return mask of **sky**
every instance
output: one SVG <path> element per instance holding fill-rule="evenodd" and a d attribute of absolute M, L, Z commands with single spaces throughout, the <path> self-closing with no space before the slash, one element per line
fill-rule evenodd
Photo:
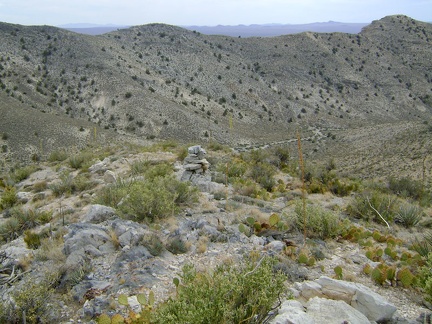
<path fill-rule="evenodd" d="M 74 23 L 89 23 L 105 25 L 109 24 L 118 25 L 141 25 L 149 23 L 163 23 L 180 26 L 202 26 L 279 23 L 286 24 L 298 24 L 330 21 L 368 23 L 388 15 L 403 14 L 420 21 L 432 22 L 432 0 L 0 0 L 0 21 L 24 25 L 50 25 L 57 26 Z"/>

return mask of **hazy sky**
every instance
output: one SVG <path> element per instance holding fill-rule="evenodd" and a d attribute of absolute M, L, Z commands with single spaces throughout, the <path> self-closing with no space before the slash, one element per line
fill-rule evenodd
<path fill-rule="evenodd" d="M 403 14 L 422 21 L 432 21 L 432 0 L 0 0 L 0 21 L 28 25 L 59 25 L 71 23 L 84 23 L 130 25 L 138 25 L 156 22 L 178 25 L 206 25 L 211 26 L 221 24 L 225 25 L 275 23 L 292 23 L 292 24 L 330 21 L 367 23 L 388 15 Z"/>

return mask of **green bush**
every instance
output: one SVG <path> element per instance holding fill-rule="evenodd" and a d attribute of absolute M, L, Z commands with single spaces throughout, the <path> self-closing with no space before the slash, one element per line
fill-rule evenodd
<path fill-rule="evenodd" d="M 428 302 L 432 303 L 432 270 L 431 272 L 432 266 L 432 252 L 430 252 L 427 257 L 425 265 L 421 267 L 419 275 L 419 284 L 422 289 L 423 289 L 425 296 L 425 298 Z"/>
<path fill-rule="evenodd" d="M 158 235 L 154 234 L 151 235 L 151 236 L 144 239 L 143 242 L 144 248 L 145 246 L 150 253 L 150 254 L 154 256 L 159 256 L 164 250 L 164 246 L 161 240 Z"/>
<path fill-rule="evenodd" d="M 235 180 L 235 178 L 239 178 L 243 176 L 246 173 L 247 169 L 247 164 L 242 160 L 238 158 L 233 158 L 233 159 L 229 161 L 226 163 L 222 163 L 218 165 L 217 170 L 218 171 L 226 176 L 227 174 L 229 182 L 231 182 Z"/>
<path fill-rule="evenodd" d="M 25 166 L 17 169 L 13 172 L 11 177 L 13 181 L 17 183 L 28 178 L 31 174 L 37 170 L 37 167 L 33 165 L 28 165 L 30 166 Z"/>
<path fill-rule="evenodd" d="M 424 187 L 421 181 L 415 180 L 409 178 L 403 177 L 405 178 L 397 179 L 393 177 L 389 179 L 388 184 L 389 190 L 393 193 L 401 196 L 407 198 L 412 198 L 416 200 L 420 200 L 424 196 L 428 194 L 424 189 Z"/>
<path fill-rule="evenodd" d="M 383 193 L 377 190 L 367 190 L 357 195 L 352 203 L 348 207 L 348 213 L 354 217 L 363 219 L 367 221 L 374 221 L 378 223 L 384 223 L 378 213 L 388 222 L 392 222 L 399 209 L 399 203 L 396 195 Z"/>
<path fill-rule="evenodd" d="M 95 202 L 116 208 L 124 215 L 138 221 L 147 221 L 151 222 L 177 213 L 181 204 L 189 204 L 197 201 L 198 195 L 198 190 L 187 183 L 179 181 L 173 176 L 160 176 L 156 175 L 152 180 L 151 177 L 145 179 L 128 182 L 120 181 L 111 185 L 105 186 L 98 194 Z"/>
<path fill-rule="evenodd" d="M 58 197 L 64 195 L 70 195 L 73 193 L 79 192 L 93 188 L 95 185 L 95 183 L 89 179 L 90 175 L 86 173 L 80 174 L 74 178 L 69 172 L 65 172 L 60 175 L 60 181 L 53 183 L 49 185 L 49 189 L 51 189 L 54 195 L 54 196 Z"/>
<path fill-rule="evenodd" d="M 177 237 L 172 239 L 167 243 L 166 248 L 168 251 L 174 254 L 182 254 L 186 253 L 189 249 L 187 243 L 182 239 Z"/>
<path fill-rule="evenodd" d="M 117 207 L 124 197 L 126 197 L 130 189 L 131 183 L 128 182 L 120 179 L 114 183 L 105 186 L 100 190 L 99 190 L 95 199 L 95 203 L 103 205 L 110 206 L 114 208 L 118 208 Z"/>
<path fill-rule="evenodd" d="M 316 237 L 322 239 L 333 238 L 340 234 L 343 229 L 340 225 L 341 221 L 339 215 L 335 213 L 320 206 L 308 205 L 306 207 L 306 228 L 308 237 Z M 296 204 L 295 211 L 295 225 L 299 231 L 303 231 L 304 227 L 303 205 L 300 202 Z"/>
<path fill-rule="evenodd" d="M 13 292 L 12 296 L 14 303 L 9 302 L 1 303 L 0 312 L 0 321 L 3 323 L 29 323 L 29 324 L 58 322 L 59 318 L 54 318 L 56 317 L 53 311 L 53 304 L 55 301 L 53 298 L 54 289 L 52 287 L 50 282 L 37 282 L 29 280 Z"/>
<path fill-rule="evenodd" d="M 48 161 L 51 162 L 61 162 L 67 159 L 68 158 L 68 154 L 65 151 L 61 150 L 54 150 L 56 151 L 52 151 L 48 157 Z"/>
<path fill-rule="evenodd" d="M 266 190 L 261 188 L 256 182 L 251 179 L 246 179 L 238 178 L 233 184 L 234 192 L 240 195 L 260 199 L 266 200 L 269 198 L 269 194 Z"/>
<path fill-rule="evenodd" d="M 249 260 L 246 264 L 235 267 L 229 264 L 221 265 L 211 272 L 198 273 L 193 266 L 188 265 L 183 268 L 180 283 L 177 281 L 177 295 L 160 305 L 155 311 L 154 322 L 159 323 L 250 323 L 265 323 L 269 318 L 269 313 L 277 303 L 285 289 L 284 285 L 285 277 L 281 272 L 273 272 L 276 260 L 266 257 L 259 262 Z"/>
<path fill-rule="evenodd" d="M 29 230 L 26 230 L 24 233 L 24 241 L 29 249 L 37 249 L 40 247 L 41 243 L 41 237 L 40 235 Z"/>
<path fill-rule="evenodd" d="M 12 240 L 18 237 L 25 231 L 33 228 L 41 224 L 48 223 L 52 216 L 52 212 L 41 211 L 30 209 L 26 210 L 18 207 L 15 207 L 10 210 L 11 217 L 4 222 L 0 226 L 0 241 L 7 241 Z"/>
<path fill-rule="evenodd" d="M 137 181 L 132 183 L 128 191 L 128 195 L 124 197 L 122 204 L 117 208 L 125 215 L 138 221 L 152 221 L 172 215 L 178 211 L 175 202 L 175 194 L 167 190 L 165 184 L 168 181 L 160 177 L 151 182 L 143 181 Z"/>
<path fill-rule="evenodd" d="M 81 152 L 81 153 L 74 155 L 69 158 L 69 164 L 71 168 L 76 169 L 84 169 L 90 167 L 94 159 L 94 155 L 92 153 L 88 152 Z"/>
<path fill-rule="evenodd" d="M 255 181 L 268 191 L 271 192 L 276 183 L 275 179 L 272 177 L 275 175 L 276 171 L 274 167 L 267 163 L 259 162 L 251 166 L 247 174 L 249 176 Z"/>
<path fill-rule="evenodd" d="M 0 203 L 0 210 L 2 210 L 10 208 L 14 206 L 18 201 L 17 192 L 16 193 L 16 188 L 12 186 L 6 186 L 1 196 Z"/>

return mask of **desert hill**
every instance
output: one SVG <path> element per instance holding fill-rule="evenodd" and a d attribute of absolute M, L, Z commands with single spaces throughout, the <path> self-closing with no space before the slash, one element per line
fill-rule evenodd
<path fill-rule="evenodd" d="M 158 24 L 136 26 L 97 36 L 84 35 L 49 26 L 33 26 L 29 27 L 0 23 L 1 52 L 0 57 L 1 110 L 30 112 L 20 117 L 28 132 L 39 135 L 37 142 L 51 143 L 51 131 L 43 125 L 60 123 L 59 129 L 70 129 L 70 124 L 79 125 L 87 131 L 97 126 L 99 135 L 107 131 L 137 139 L 161 139 L 174 138 L 184 141 L 216 141 L 233 145 L 263 144 L 292 139 L 298 129 L 307 138 L 317 133 L 328 135 L 339 131 L 361 129 L 366 126 L 411 122 L 420 124 L 431 120 L 431 39 L 432 25 L 400 15 L 387 17 L 373 22 L 358 34 L 334 33 L 304 33 L 267 38 L 236 38 L 225 36 L 210 36 L 173 26 Z M 36 150 L 35 145 L 25 150 L 14 143 L 23 129 L 3 119 L 1 132 L 8 134 L 3 154 L 6 159 L 12 156 L 27 158 Z M 82 133 L 76 130 L 64 136 L 70 140 L 69 147 L 82 143 Z M 323 141 L 322 145 L 315 146 L 311 152 L 325 152 L 332 141 Z M 33 114 L 44 114 L 45 123 L 35 123 Z M 44 154 L 53 149 L 56 145 L 46 144 Z"/>

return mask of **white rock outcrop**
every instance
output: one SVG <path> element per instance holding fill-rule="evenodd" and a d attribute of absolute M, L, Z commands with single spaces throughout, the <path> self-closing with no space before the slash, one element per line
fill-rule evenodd
<path fill-rule="evenodd" d="M 332 323 L 357 323 L 361 324 L 365 323 L 384 322 L 390 321 L 397 310 L 395 306 L 387 301 L 381 296 L 362 284 L 333 279 L 328 277 L 323 276 L 314 281 L 306 281 L 295 284 L 294 293 L 297 299 L 284 302 L 277 315 L 270 323 L 275 324 Z"/>

